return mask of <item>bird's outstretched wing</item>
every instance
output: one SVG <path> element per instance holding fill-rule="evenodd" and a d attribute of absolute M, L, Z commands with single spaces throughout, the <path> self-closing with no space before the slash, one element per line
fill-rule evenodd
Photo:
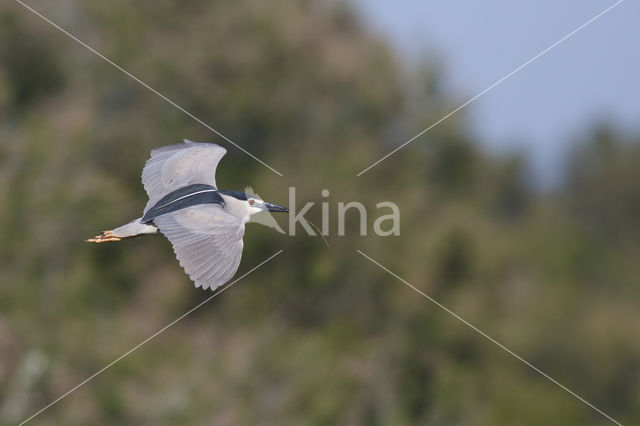
<path fill-rule="evenodd" d="M 176 189 L 192 184 L 198 183 L 211 185 L 216 187 L 215 174 L 218 163 L 226 153 L 226 149 L 216 144 L 202 143 L 196 143 L 185 139 L 184 143 L 157 148 L 151 151 L 151 156 L 147 161 L 142 173 L 142 182 L 149 197 L 149 201 L 144 211 L 145 212 L 164 196 Z"/>
<path fill-rule="evenodd" d="M 243 245 L 244 224 L 242 220 L 223 211 L 217 204 L 205 204 L 191 207 L 156 217 L 153 222 L 170 241 L 180 264 L 195 283 L 196 287 L 209 288 L 214 289 L 224 284 L 234 275 L 240 263 Z"/>

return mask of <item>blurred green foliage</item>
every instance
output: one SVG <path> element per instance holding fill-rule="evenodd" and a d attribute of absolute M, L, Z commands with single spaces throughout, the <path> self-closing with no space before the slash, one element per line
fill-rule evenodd
<path fill-rule="evenodd" d="M 296 186 L 299 205 L 315 200 L 309 219 L 320 223 L 321 188 L 331 190 L 331 249 L 301 231 L 293 238 L 256 225 L 248 225 L 241 273 L 284 247 L 284 253 L 39 416 L 37 424 L 261 424 L 474 425 L 605 424 L 607 420 L 354 252 L 359 248 L 626 425 L 640 423 L 639 255 L 640 140 L 604 126 L 596 127 L 569 158 L 565 180 L 554 192 L 536 192 L 522 156 L 491 157 L 481 152 L 459 113 L 359 178 L 354 174 L 450 110 L 457 101 L 441 90 L 437 63 L 412 71 L 343 4 L 285 0 L 118 2 L 31 2 L 38 10 L 286 175 L 280 178 L 24 9 L 8 1 L 0 6 L 0 421 L 10 425 L 23 420 L 211 294 L 192 287 L 164 237 L 151 237 L 90 247 L 82 239 L 139 216 L 146 198 L 138 176 L 151 148 L 189 139 L 222 143 L 230 150 L 217 172 L 220 187 L 240 190 L 249 183 L 267 200 L 286 204 L 288 186 Z M 374 215 L 376 202 L 391 200 L 401 206 L 401 237 L 358 236 L 358 220 L 349 221 L 346 237 L 336 237 L 335 204 L 353 200 L 363 201 Z"/>

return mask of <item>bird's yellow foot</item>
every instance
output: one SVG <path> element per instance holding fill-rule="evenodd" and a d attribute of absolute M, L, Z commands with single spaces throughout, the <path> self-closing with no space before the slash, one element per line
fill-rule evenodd
<path fill-rule="evenodd" d="M 92 238 L 87 239 L 86 242 L 95 243 L 99 243 L 116 241 L 120 241 L 122 239 L 120 238 L 115 236 L 111 230 L 107 230 L 107 231 L 102 232 L 102 234 Z"/>

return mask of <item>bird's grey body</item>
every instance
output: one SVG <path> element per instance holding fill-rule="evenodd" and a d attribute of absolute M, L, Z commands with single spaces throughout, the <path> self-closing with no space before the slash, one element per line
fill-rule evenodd
<path fill-rule="evenodd" d="M 149 197 L 143 216 L 88 241 L 94 242 L 113 241 L 145 234 L 163 233 L 171 242 L 179 262 L 198 287 L 215 289 L 229 280 L 236 272 L 241 258 L 245 225 L 253 214 L 263 211 L 289 211 L 284 207 L 268 203 L 239 191 L 218 190 L 215 181 L 215 170 L 220 160 L 226 153 L 225 149 L 215 144 L 197 143 L 185 140 L 184 144 L 168 146 L 153 150 L 143 170 L 142 180 Z"/>

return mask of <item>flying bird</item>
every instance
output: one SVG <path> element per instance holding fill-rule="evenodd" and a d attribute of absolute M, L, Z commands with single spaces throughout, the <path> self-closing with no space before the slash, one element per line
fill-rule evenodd
<path fill-rule="evenodd" d="M 227 150 L 215 144 L 193 142 L 185 139 L 184 143 L 153 149 L 142 171 L 142 181 L 149 198 L 142 216 L 124 225 L 87 240 L 92 243 L 119 241 L 123 239 L 161 232 L 169 239 L 180 264 L 198 287 L 214 289 L 222 285 L 234 276 L 241 259 L 245 226 L 253 214 L 261 212 L 289 212 L 286 207 L 266 202 L 254 195 L 238 191 L 216 189 L 215 172 L 218 164 Z"/>

